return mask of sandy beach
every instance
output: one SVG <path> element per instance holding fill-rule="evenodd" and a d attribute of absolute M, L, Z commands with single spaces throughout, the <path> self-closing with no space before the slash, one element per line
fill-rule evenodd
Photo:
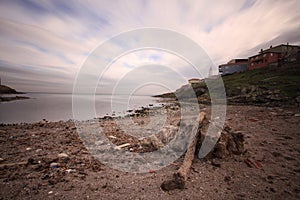
<path fill-rule="evenodd" d="M 299 159 L 300 153 L 300 108 L 261 107 L 251 106 L 227 106 L 226 125 L 237 131 L 243 132 L 245 139 L 245 153 L 241 155 L 235 155 L 225 159 L 203 160 L 195 159 L 185 189 L 166 192 L 159 188 L 162 182 L 170 178 L 182 162 L 182 157 L 170 165 L 158 171 L 138 174 L 118 171 L 108 167 L 92 157 L 83 144 L 72 121 L 49 122 L 43 121 L 39 123 L 27 124 L 1 125 L 0 132 L 1 151 L 0 156 L 0 199 L 300 199 L 300 163 Z M 113 118 L 106 118 L 98 121 L 106 128 L 105 134 L 110 137 L 111 142 L 117 145 L 128 142 L 130 146 L 124 148 L 129 151 L 138 151 L 138 145 L 134 138 L 126 136 L 114 124 Z M 140 116 L 133 119 L 136 123 L 147 124 L 148 117 Z M 259 163 L 258 167 L 249 166 L 246 162 L 247 158 Z M 142 146 L 143 151 L 152 151 L 151 146 Z M 176 116 L 168 123 L 176 125 Z"/>

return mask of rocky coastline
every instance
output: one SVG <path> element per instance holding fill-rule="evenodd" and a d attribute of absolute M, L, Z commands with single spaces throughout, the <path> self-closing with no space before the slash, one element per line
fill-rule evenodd
<path fill-rule="evenodd" d="M 29 97 L 25 96 L 15 95 L 17 96 L 11 96 L 14 94 L 24 94 L 26 93 L 16 91 L 15 89 L 9 87 L 4 85 L 0 85 L 0 102 L 5 102 L 18 100 L 29 99 Z M 8 95 L 10 96 L 7 96 Z"/>
<path fill-rule="evenodd" d="M 265 198 L 271 199 L 278 198 L 299 199 L 300 195 L 299 180 L 299 153 L 300 145 L 299 131 L 300 109 L 293 107 L 289 108 L 271 107 L 243 106 L 229 105 L 227 109 L 226 126 L 235 132 L 243 133 L 245 140 L 245 152 L 241 155 L 218 156 L 212 159 L 194 160 L 187 184 L 185 189 L 166 192 L 160 188 L 160 184 L 174 173 L 182 161 L 182 157 L 170 165 L 158 171 L 150 171 L 146 173 L 131 175 L 133 174 L 112 169 L 95 159 L 86 148 L 78 134 L 77 129 L 73 121 L 50 122 L 45 119 L 37 123 L 0 124 L 0 166 L 1 170 L 0 177 L 0 196 L 4 199 L 37 199 L 46 198 L 69 199 L 75 196 L 81 199 L 87 198 L 96 199 L 100 198 L 111 199 L 130 198 L 134 199 L 146 197 L 151 200 L 159 198 L 168 199 L 180 198 L 197 199 L 200 194 L 203 198 L 216 199 L 220 198 L 233 199 Z M 155 151 L 156 147 L 152 140 L 141 140 L 125 133 L 115 121 L 129 119 L 137 125 L 146 127 L 150 121 L 150 117 L 159 117 L 162 109 L 144 109 L 133 113 L 123 119 L 111 116 L 97 119 L 106 136 L 112 143 L 126 151 L 138 153 Z M 168 116 L 163 133 L 170 133 L 176 129 L 180 120 L 179 106 L 168 106 L 164 109 Z M 209 114 L 210 106 L 204 106 L 200 108 Z"/>

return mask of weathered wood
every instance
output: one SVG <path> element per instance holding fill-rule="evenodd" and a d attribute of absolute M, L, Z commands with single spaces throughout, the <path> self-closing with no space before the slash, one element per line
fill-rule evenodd
<path fill-rule="evenodd" d="M 131 145 L 130 143 L 126 143 L 118 146 L 115 146 L 115 149 L 119 150 L 123 148 Z"/>
<path fill-rule="evenodd" d="M 27 162 L 22 162 L 10 163 L 0 164 L 0 168 L 6 167 L 10 167 L 20 165 L 25 165 L 29 162 L 25 161 Z"/>
<path fill-rule="evenodd" d="M 192 142 L 188 148 L 185 154 L 185 156 L 183 162 L 181 166 L 173 175 L 173 180 L 169 180 L 162 183 L 161 188 L 166 191 L 172 190 L 175 189 L 184 189 L 193 160 L 194 159 L 196 147 L 200 131 L 197 131 L 197 132 Z M 206 115 L 206 113 L 202 112 L 201 111 L 199 119 L 199 123 L 200 127 L 204 120 Z"/>

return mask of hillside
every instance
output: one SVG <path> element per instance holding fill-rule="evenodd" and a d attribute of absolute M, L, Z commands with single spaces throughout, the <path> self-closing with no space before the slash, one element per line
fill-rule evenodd
<path fill-rule="evenodd" d="M 11 95 L 7 96 L 4 94 L 24 94 L 24 93 L 16 91 L 16 90 L 4 85 L 0 85 L 0 103 L 3 102 L 18 100 L 29 99 L 29 97 L 23 96 L 13 96 Z M 2 95 L 3 94 L 5 95 Z"/>
<path fill-rule="evenodd" d="M 4 85 L 0 85 L 0 94 L 20 94 L 20 93 L 16 91 L 16 90 Z"/>
<path fill-rule="evenodd" d="M 227 100 L 229 104 L 236 104 L 275 105 L 298 105 L 300 102 L 300 63 L 295 64 L 289 64 L 279 67 L 271 67 L 253 70 L 242 73 L 225 76 L 222 77 L 226 92 Z M 199 103 L 209 103 L 210 101 L 209 94 L 205 82 L 200 84 L 194 84 L 193 88 L 198 98 Z M 172 98 L 176 96 L 187 101 L 191 98 L 190 93 L 188 89 L 188 85 L 184 85 L 173 93 L 169 93 L 156 96 L 158 97 Z"/>

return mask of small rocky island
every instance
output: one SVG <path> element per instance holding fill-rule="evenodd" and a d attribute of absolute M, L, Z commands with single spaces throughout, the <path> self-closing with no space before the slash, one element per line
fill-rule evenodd
<path fill-rule="evenodd" d="M 3 95 L 12 94 L 24 94 L 24 93 L 16 91 L 16 90 L 5 85 L 1 85 L 0 83 L 0 102 L 8 101 L 19 100 L 25 99 L 29 99 L 29 97 L 23 96 L 17 96 L 19 95 L 13 96 L 5 96 Z"/>

